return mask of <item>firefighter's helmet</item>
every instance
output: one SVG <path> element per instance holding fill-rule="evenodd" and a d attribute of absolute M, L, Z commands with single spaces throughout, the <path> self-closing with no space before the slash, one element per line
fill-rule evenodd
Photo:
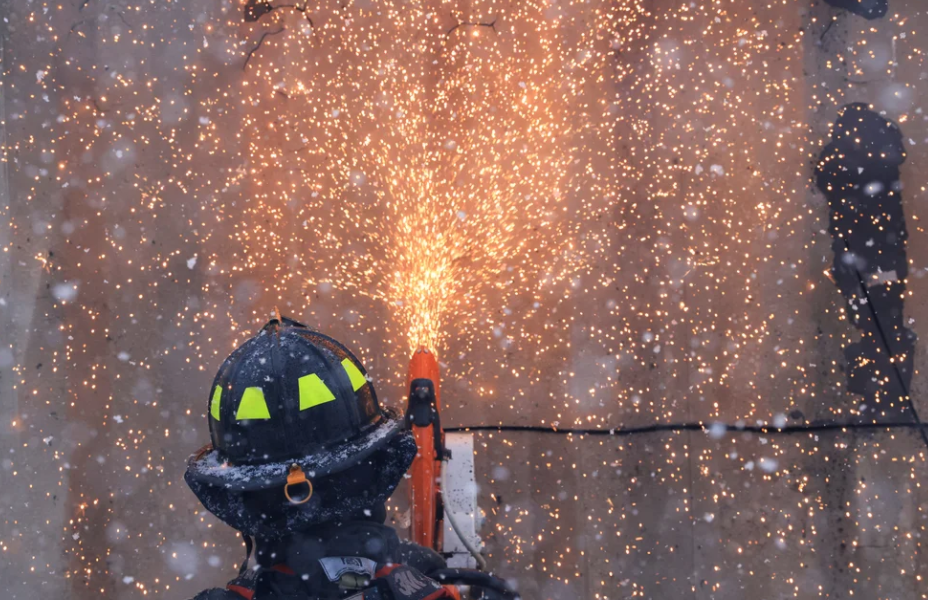
<path fill-rule="evenodd" d="M 282 535 L 316 524 L 342 519 L 380 505 L 390 496 L 416 454 L 416 444 L 395 413 L 381 406 L 368 376 L 358 359 L 339 342 L 288 318 L 272 319 L 258 334 L 241 345 L 223 363 L 209 391 L 208 417 L 211 442 L 189 460 L 185 480 L 206 508 L 228 524 L 249 535 Z"/>

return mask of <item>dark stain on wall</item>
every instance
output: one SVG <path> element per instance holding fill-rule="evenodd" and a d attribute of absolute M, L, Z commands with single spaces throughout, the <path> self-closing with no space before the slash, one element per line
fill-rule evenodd
<path fill-rule="evenodd" d="M 857 103 L 842 107 L 832 132 L 832 140 L 821 153 L 816 169 L 816 184 L 828 200 L 834 262 L 830 273 L 846 301 L 848 320 L 860 331 L 861 339 L 845 347 L 849 391 L 866 397 L 864 418 L 900 415 L 909 407 L 908 392 L 912 377 L 916 335 L 904 325 L 904 298 L 908 268 L 906 253 L 907 232 L 903 210 L 900 168 L 906 157 L 902 134 L 897 124 L 869 109 L 867 105 Z"/>
<path fill-rule="evenodd" d="M 826 3 L 834 7 L 846 10 L 853 13 L 870 20 L 881 18 L 888 12 L 888 4 L 887 0 L 826 0 Z"/>

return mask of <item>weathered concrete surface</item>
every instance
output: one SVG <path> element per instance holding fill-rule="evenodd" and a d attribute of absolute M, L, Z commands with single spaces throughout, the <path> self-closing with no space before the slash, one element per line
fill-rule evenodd
<path fill-rule="evenodd" d="M 521 445 L 544 466 L 551 449 L 554 475 L 537 475 L 531 487 L 514 477 L 487 485 L 512 508 L 490 518 L 499 526 L 497 552 L 542 531 L 572 532 L 555 542 L 523 543 L 515 564 L 501 570 L 511 576 L 541 571 L 542 579 L 521 577 L 527 596 L 551 598 L 596 597 L 667 597 L 736 598 L 837 597 L 922 598 L 920 548 L 925 501 L 918 482 L 924 469 L 924 446 L 917 433 L 894 436 L 865 434 L 774 437 L 738 443 L 736 459 L 719 443 L 694 434 L 642 437 L 617 460 L 609 451 L 625 444 L 619 439 L 602 448 L 602 437 L 571 443 L 506 434 L 495 457 L 488 439 L 488 463 L 522 471 L 525 457 L 509 457 Z M 752 211 L 765 197 L 780 213 L 748 240 L 740 236 L 749 226 L 709 228 L 707 248 L 718 248 L 735 239 L 743 252 L 721 252 L 722 268 L 694 269 L 672 299 L 690 304 L 705 324 L 755 322 L 770 313 L 769 334 L 732 357 L 736 335 L 671 326 L 661 331 L 663 339 L 676 340 L 677 361 L 658 358 L 618 367 L 622 402 L 558 406 L 561 426 L 587 424 L 631 425 L 649 423 L 657 413 L 667 420 L 770 420 L 779 412 L 791 423 L 856 415 L 861 399 L 845 393 L 842 347 L 857 338 L 842 317 L 841 297 L 824 273 L 832 259 L 827 234 L 827 204 L 809 184 L 809 160 L 816 156 L 840 105 L 867 100 L 890 118 L 902 121 L 910 156 L 902 171 L 905 211 L 914 232 L 907 248 L 912 261 L 911 294 L 906 303 L 907 324 L 924 340 L 925 303 L 918 300 L 925 267 L 917 263 L 925 239 L 917 219 L 925 182 L 918 166 L 923 160 L 924 120 L 915 112 L 926 66 L 899 44 L 915 44 L 919 7 L 895 2 L 893 21 L 874 23 L 828 9 L 755 11 L 772 38 L 769 46 L 790 45 L 789 32 L 803 28 L 802 41 L 783 56 L 762 63 L 766 69 L 780 68 L 795 96 L 784 108 L 787 120 L 808 134 L 784 140 L 785 162 L 780 168 L 769 154 L 759 154 L 764 177 L 788 183 L 786 195 L 769 194 L 742 172 L 732 172 L 741 202 L 733 209 L 747 224 L 771 215 Z M 602 308 L 610 297 L 606 292 L 586 295 L 575 310 L 582 313 L 573 356 L 564 360 L 562 389 L 571 386 L 571 371 L 580 379 L 574 390 L 602 384 L 604 347 L 578 342 L 603 325 Z M 746 148 L 785 130 L 759 127 L 766 111 L 776 112 L 775 100 L 762 97 L 746 112 L 703 117 L 721 123 L 733 118 Z M 589 543 L 599 519 L 614 523 L 605 540 L 581 560 L 568 553 L 558 575 L 549 575 L 553 556 Z M 613 482 L 590 481 L 590 471 L 625 464 L 636 470 Z M 654 259 L 646 245 L 622 256 L 640 274 Z M 631 296 L 638 305 L 661 306 L 655 286 L 641 285 Z M 912 395 L 917 404 L 924 384 L 923 343 L 919 341 Z M 883 74 L 871 84 L 848 84 L 859 62 Z M 699 187 L 681 175 L 673 206 L 681 206 Z M 543 505 L 549 518 L 519 521 L 517 510 Z M 694 393 L 712 374 L 729 377 L 729 384 Z M 688 349 L 709 347 L 706 363 L 684 362 Z M 703 243 L 704 237 L 677 232 L 676 248 Z M 777 474 L 763 474 L 758 457 L 776 458 Z M 654 223 L 642 222 L 629 238 L 647 237 Z M 672 279 L 672 266 L 657 271 L 651 282 Z M 655 333 L 645 315 L 631 330 Z M 731 25 L 748 27 L 754 11 L 747 11 Z M 537 411 L 534 403 L 524 403 L 520 423 Z M 690 149 L 702 140 L 694 134 L 678 145 Z M 713 156 L 731 173 L 723 151 Z M 627 401 L 638 390 L 640 405 Z M 583 489 L 586 503 L 572 500 Z M 657 128 L 673 126 L 656 118 Z M 561 590 L 552 581 L 570 581 Z M 741 287 L 751 277 L 753 290 Z"/>
<path fill-rule="evenodd" d="M 871 22 L 822 5 L 737 3 L 689 12 L 689 2 L 648 0 L 634 20 L 640 39 L 626 31 L 602 80 L 589 91 L 627 115 L 615 132 L 626 181 L 612 212 L 610 247 L 568 297 L 550 298 L 537 319 L 520 320 L 534 300 L 488 312 L 487 336 L 475 341 L 449 335 L 444 397 L 447 424 L 549 424 L 606 428 L 678 421 L 805 421 L 855 416 L 861 399 L 846 394 L 842 348 L 858 334 L 842 319 L 843 299 L 824 273 L 831 261 L 827 203 L 810 184 L 813 163 L 841 104 L 862 100 L 901 124 L 910 156 L 902 168 L 911 265 L 905 312 L 918 337 L 912 395 L 917 404 L 924 397 L 928 316 L 924 301 L 927 241 L 918 219 L 924 196 L 928 116 L 916 111 L 928 80 L 920 31 L 928 30 L 928 16 L 918 0 L 892 0 L 888 18 Z M 216 50 L 203 51 L 202 14 L 207 21 L 234 17 L 232 6 L 206 2 L 129 11 L 120 6 L 14 7 L 4 35 L 4 134 L 11 145 L 1 263 L 3 337 L 0 358 L 3 459 L 0 492 L 0 578 L 12 598 L 185 597 L 230 578 L 243 551 L 236 537 L 199 508 L 181 480 L 185 456 L 206 441 L 204 391 L 224 353 L 265 315 L 275 264 L 260 281 L 244 275 L 225 289 L 204 262 L 186 264 L 223 238 L 205 236 L 214 204 L 181 177 L 187 159 L 175 151 L 197 142 L 197 119 L 215 114 L 183 98 L 239 85 L 240 65 Z M 478 435 L 478 465 L 491 563 L 531 598 L 878 598 L 924 598 L 919 550 L 925 525 L 924 447 L 918 435 L 903 432 L 773 436 L 682 433 L 621 438 L 515 434 Z M 317 293 L 305 317 L 363 351 L 384 398 L 400 399 L 397 327 L 387 307 L 343 292 Z M 138 105 L 152 107 L 137 114 L 130 165 L 108 162 L 122 140 L 105 136 Z M 195 167 L 218 178 L 245 142 L 229 136 L 228 147 Z M 493 324 L 539 337 L 552 346 L 539 354 L 530 336 L 505 348 L 491 333 Z M 566 15 L 580 18 L 597 9 L 621 14 L 635 2 L 561 6 Z M 222 76 L 192 83 L 180 76 L 187 56 L 196 52 L 204 71 Z M 476 2 L 454 5 L 476 21 L 500 7 Z M 78 303 L 62 303 L 57 284 L 79 281 Z M 169 208 L 142 222 L 134 214 L 153 201 Z M 593 146 L 583 158 L 602 170 L 612 163 Z M 252 45 L 260 28 L 222 29 Z M 120 86 L 110 67 L 152 86 Z M 377 328 L 342 320 L 348 306 Z M 220 324 L 191 317 L 209 312 L 233 316 Z M 77 161 L 63 179 L 55 179 L 58 161 Z M 279 46 L 269 45 L 258 59 L 272 65 Z M 74 110 L 84 117 L 60 124 L 55 117 Z M 87 139 L 107 140 L 86 152 Z M 282 67 L 293 78 L 300 65 Z M 244 182 L 246 197 L 258 183 Z"/>
<path fill-rule="evenodd" d="M 501 572 L 520 581 L 526 594 L 534 597 L 581 598 L 673 597 L 728 598 L 849 597 L 850 592 L 876 598 L 917 598 L 922 591 L 915 577 L 920 571 L 915 536 L 926 520 L 915 499 L 926 466 L 917 457 L 917 435 L 905 434 L 889 440 L 866 435 L 825 433 L 778 437 L 748 434 L 727 435 L 717 440 L 703 434 L 653 435 L 634 439 L 590 438 L 570 442 L 551 436 L 546 450 L 533 458 L 524 451 L 523 434 L 481 436 L 488 445 L 510 442 L 515 450 L 506 456 L 511 471 L 499 473 L 484 491 L 483 505 L 492 508 L 489 520 L 497 529 L 490 549 L 508 559 Z M 558 456 L 585 457 L 581 476 L 579 467 Z M 534 476 L 528 483 L 516 474 L 527 471 Z M 483 456 L 488 467 L 497 463 Z"/>

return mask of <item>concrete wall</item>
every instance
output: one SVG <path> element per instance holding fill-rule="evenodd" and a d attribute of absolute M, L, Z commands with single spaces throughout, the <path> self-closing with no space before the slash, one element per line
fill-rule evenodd
<path fill-rule="evenodd" d="M 276 303 L 360 349 L 383 398 L 400 400 L 405 340 L 391 307 L 348 290 L 309 288 L 279 274 L 304 267 L 289 255 L 251 256 L 258 266 L 242 273 L 219 272 L 242 258 L 234 236 L 262 220 L 246 203 L 260 195 L 268 175 L 299 186 L 304 177 L 283 165 L 217 190 L 252 148 L 274 146 L 265 111 L 310 112 L 316 97 L 297 110 L 280 97 L 256 107 L 240 103 L 243 55 L 271 25 L 238 25 L 238 5 L 209 2 L 136 7 L 89 4 L 11 7 L 3 36 L 5 171 L 0 171 L 1 254 L 0 419 L 0 578 L 12 598 L 186 597 L 231 578 L 244 550 L 235 536 L 200 508 L 181 481 L 186 456 L 206 441 L 206 388 L 220 360 Z M 621 115 L 608 135 L 577 127 L 574 182 L 564 201 L 576 215 L 608 191 L 607 211 L 577 230 L 576 243 L 590 259 L 560 286 L 536 295 L 487 294 L 475 324 L 451 328 L 441 355 L 446 368 L 443 397 L 448 425 L 525 424 L 613 428 L 682 421 L 788 422 L 857 417 L 862 399 L 846 393 L 843 349 L 858 333 L 843 318 L 844 300 L 825 273 L 832 261 L 826 200 L 811 184 L 812 168 L 841 105 L 862 100 L 901 124 L 910 158 L 902 167 L 910 265 L 907 325 L 926 341 L 924 236 L 918 216 L 924 195 L 928 116 L 918 111 L 928 76 L 919 34 L 928 18 L 917 0 L 891 0 L 887 17 L 870 22 L 822 4 L 727 2 L 705 7 L 667 0 L 543 6 L 563 19 L 559 39 L 567 46 L 609 14 L 617 25 L 601 38 L 602 69 L 560 107 L 581 124 L 599 114 Z M 526 598 L 922 598 L 921 534 L 925 526 L 925 444 L 914 432 L 838 432 L 792 435 L 669 433 L 610 438 L 519 433 L 478 435 L 477 456 L 491 565 L 518 583 Z M 431 4 L 443 32 L 455 18 L 479 20 L 499 12 L 498 36 L 531 35 L 528 24 L 507 21 L 503 3 Z M 291 83 L 304 75 L 284 38 L 270 38 L 249 68 L 280 68 L 274 76 Z M 918 342 L 911 398 L 924 414 L 924 344 Z M 314 15 L 327 43 L 336 46 L 335 5 L 323 4 Z M 229 128 L 223 145 L 206 151 L 201 118 Z M 223 97 L 219 89 L 233 94 L 223 115 L 198 100 Z M 368 11 L 354 25 L 379 26 L 388 18 Z M 291 239 L 300 224 L 286 221 L 280 239 Z M 290 15 L 287 35 L 302 28 L 299 15 Z M 418 30 L 406 24 L 392 35 L 414 37 Z M 399 42 L 380 40 L 387 52 L 399 52 Z"/>

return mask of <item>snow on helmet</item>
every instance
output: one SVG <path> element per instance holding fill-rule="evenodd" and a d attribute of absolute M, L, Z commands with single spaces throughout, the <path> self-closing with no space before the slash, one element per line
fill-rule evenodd
<path fill-rule="evenodd" d="M 241 345 L 223 362 L 210 389 L 208 414 L 211 443 L 189 459 L 185 480 L 207 509 L 228 524 L 249 535 L 284 535 L 289 531 L 348 516 L 386 501 L 415 457 L 416 444 L 396 413 L 382 407 L 361 363 L 347 348 L 333 339 L 285 317 L 271 320 L 258 334 Z"/>

